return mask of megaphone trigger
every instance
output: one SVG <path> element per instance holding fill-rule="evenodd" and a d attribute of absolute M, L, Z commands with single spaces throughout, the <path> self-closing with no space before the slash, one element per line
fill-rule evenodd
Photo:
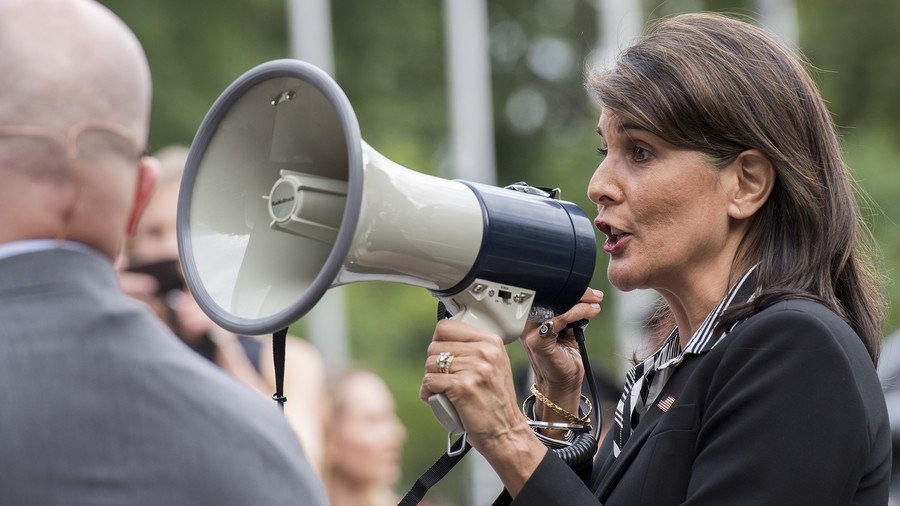
<path fill-rule="evenodd" d="M 432 409 L 435 416 L 441 424 L 447 430 L 449 434 L 464 434 L 466 431 L 454 406 L 445 395 L 440 393 L 429 396 L 428 401 Z"/>

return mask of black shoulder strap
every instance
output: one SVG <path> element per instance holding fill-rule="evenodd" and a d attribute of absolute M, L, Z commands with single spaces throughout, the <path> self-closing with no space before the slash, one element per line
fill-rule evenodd
<path fill-rule="evenodd" d="M 450 456 L 445 452 L 426 472 L 422 474 L 410 490 L 398 504 L 398 506 L 416 506 L 422 499 L 430 488 L 441 480 L 466 454 L 471 449 L 471 445 L 466 442 L 463 450 L 454 456 Z M 459 438 L 453 446 L 457 445 L 461 442 L 462 438 Z"/>
<path fill-rule="evenodd" d="M 275 386 L 276 390 L 272 397 L 277 402 L 280 409 L 284 411 L 284 404 L 287 400 L 283 393 L 284 372 L 285 362 L 285 355 L 287 328 L 274 332 L 273 335 L 273 355 L 275 374 Z"/>

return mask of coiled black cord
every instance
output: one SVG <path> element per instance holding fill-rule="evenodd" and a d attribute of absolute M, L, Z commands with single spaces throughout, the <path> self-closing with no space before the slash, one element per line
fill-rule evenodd
<path fill-rule="evenodd" d="M 578 346 L 590 392 L 593 409 L 593 420 L 594 434 L 583 432 L 576 435 L 574 440 L 570 446 L 551 450 L 573 469 L 579 469 L 591 462 L 597 449 L 597 441 L 602 421 L 596 383 L 593 374 L 586 348 L 584 334 L 584 328 L 587 324 L 588 320 L 581 320 L 571 324 L 566 328 L 572 328 Z"/>

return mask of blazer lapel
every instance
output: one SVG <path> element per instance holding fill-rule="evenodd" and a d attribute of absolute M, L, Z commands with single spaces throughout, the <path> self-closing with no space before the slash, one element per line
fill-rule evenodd
<path fill-rule="evenodd" d="M 597 492 L 597 496 L 601 503 L 607 500 L 612 489 L 646 441 L 658 423 L 663 412 L 653 404 L 643 417 L 636 430 L 630 437 L 617 458 L 613 459 L 611 464 L 606 464 L 607 470 L 602 476 Z M 667 393 L 667 389 L 660 395 L 664 397 Z"/>
<path fill-rule="evenodd" d="M 681 395 L 685 385 L 691 377 L 691 370 L 702 360 L 703 355 L 691 355 L 686 357 L 669 379 L 662 391 L 643 416 L 635 432 L 631 435 L 618 457 L 611 461 L 607 460 L 603 465 L 599 474 L 599 486 L 594 489 L 601 503 L 605 502 L 621 477 L 659 423 L 663 415 L 668 411 Z M 608 458 L 612 459 L 611 447 Z"/>

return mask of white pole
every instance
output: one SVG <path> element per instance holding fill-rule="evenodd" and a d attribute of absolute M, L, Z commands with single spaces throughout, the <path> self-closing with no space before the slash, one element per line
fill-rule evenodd
<path fill-rule="evenodd" d="M 485 0 L 443 0 L 446 49 L 446 65 L 449 89 L 451 133 L 451 169 L 452 177 L 488 184 L 496 184 L 496 176 L 490 67 L 487 5 Z M 468 504 L 479 505 L 492 503 L 503 487 L 502 483 L 485 459 L 476 452 L 471 452 L 469 459 L 469 493 Z"/>
<path fill-rule="evenodd" d="M 332 27 L 330 5 L 330 0 L 288 0 L 288 7 L 290 46 L 292 56 L 317 66 L 334 77 L 334 68 L 332 38 Z"/>
<path fill-rule="evenodd" d="M 606 65 L 612 62 L 618 53 L 632 44 L 640 34 L 644 18 L 640 0 L 596 0 L 598 26 L 599 36 L 596 63 L 602 65 Z"/>
<path fill-rule="evenodd" d="M 445 0 L 443 4 L 446 44 L 447 71 L 449 90 L 452 154 L 451 168 L 454 177 L 487 184 L 496 184 L 495 151 L 491 90 L 487 9 L 486 0 Z"/>
<path fill-rule="evenodd" d="M 314 64 L 334 77 L 330 4 L 329 0 L 288 0 L 288 7 L 291 53 L 295 58 Z M 308 338 L 321 353 L 326 370 L 336 370 L 346 365 L 349 361 L 349 343 L 347 325 L 346 295 L 341 287 L 328 290 L 306 317 Z"/>
<path fill-rule="evenodd" d="M 795 46 L 798 42 L 798 17 L 795 0 L 757 0 L 757 5 L 759 12 L 759 24 L 763 27 L 771 31 L 779 37 L 786 43 Z"/>

